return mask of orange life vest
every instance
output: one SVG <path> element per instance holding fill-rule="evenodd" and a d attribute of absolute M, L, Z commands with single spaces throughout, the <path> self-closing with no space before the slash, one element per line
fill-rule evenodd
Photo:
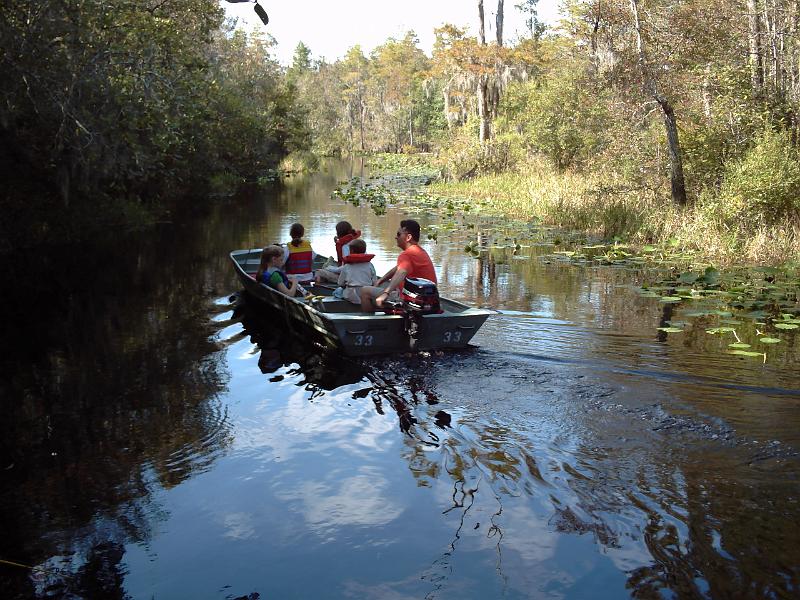
<path fill-rule="evenodd" d="M 343 263 L 343 259 L 342 248 L 348 243 L 361 236 L 361 230 L 354 230 L 354 233 L 348 234 L 337 239 L 335 243 L 336 244 L 336 248 L 338 265 L 341 266 Z"/>
<path fill-rule="evenodd" d="M 370 262 L 375 255 L 374 254 L 358 253 L 352 253 L 345 257 L 344 256 L 343 262 L 346 264 L 350 264 L 365 263 Z"/>

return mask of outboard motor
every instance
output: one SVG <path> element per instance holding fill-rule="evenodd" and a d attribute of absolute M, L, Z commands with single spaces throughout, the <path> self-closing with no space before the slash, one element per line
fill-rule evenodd
<path fill-rule="evenodd" d="M 420 336 L 423 324 L 423 316 L 433 314 L 438 314 L 442 312 L 439 299 L 438 289 L 435 283 L 423 278 L 406 278 L 399 302 L 388 302 L 384 303 L 387 314 L 397 314 L 403 316 L 405 333 L 409 336 L 409 346 L 411 350 L 415 349 Z"/>
<path fill-rule="evenodd" d="M 436 314 L 442 312 L 440 306 L 438 290 L 436 284 L 428 279 L 418 278 L 406 278 L 400 297 L 404 307 L 407 311 L 417 313 L 421 315 Z"/>

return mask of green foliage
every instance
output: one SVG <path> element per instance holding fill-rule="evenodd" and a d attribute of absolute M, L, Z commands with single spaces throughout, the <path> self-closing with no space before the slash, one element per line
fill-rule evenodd
<path fill-rule="evenodd" d="M 604 133 L 607 127 L 608 115 L 603 91 L 593 87 L 590 82 L 576 74 L 581 72 L 580 63 L 558 72 L 552 73 L 542 80 L 510 84 L 501 104 L 503 117 L 500 122 L 503 129 L 519 133 L 525 146 L 548 157 L 557 169 L 562 170 L 572 166 L 581 166 L 595 153 L 601 150 L 606 142 Z"/>
<path fill-rule="evenodd" d="M 239 177 L 252 175 L 277 162 L 287 145 L 305 143 L 301 115 L 295 110 L 277 63 L 269 57 L 270 41 L 222 29 L 222 12 L 216 0 L 178 0 L 151 4 L 114 0 L 44 0 L 40 2 L 12 0 L 0 6 L 0 78 L 5 82 L 0 92 L 0 109 L 4 150 L 0 155 L 0 166 L 12 176 L 2 181 L 4 199 L 28 226 L 24 230 L 3 219 L 1 235 L 13 246 L 56 237 L 75 237 L 98 228 L 145 221 L 170 208 L 176 201 L 206 190 L 214 173 L 225 171 Z M 25 180 L 37 181 L 36 203 L 22 191 Z"/>
<path fill-rule="evenodd" d="M 723 177 L 725 166 L 725 157 L 729 154 L 731 141 L 724 130 L 711 124 L 700 123 L 686 127 L 682 130 L 682 144 L 684 151 L 684 164 L 690 189 L 700 190 L 707 189 L 718 189 Z"/>
<path fill-rule="evenodd" d="M 762 224 L 772 225 L 787 220 L 797 219 L 800 214 L 800 155 L 793 145 L 787 132 L 769 129 L 763 132 L 743 158 L 728 165 L 725 172 L 719 198 L 724 217 L 744 223 L 746 230 Z"/>
<path fill-rule="evenodd" d="M 469 123 L 466 127 L 458 129 L 443 143 L 438 158 L 438 166 L 446 179 L 458 181 L 484 175 L 495 174 L 514 170 L 521 159 L 523 154 L 519 136 L 511 135 L 499 136 L 495 139 L 481 144 Z"/>
<path fill-rule="evenodd" d="M 428 76 L 429 60 L 418 46 L 418 40 L 414 32 L 409 32 L 401 39 L 389 39 L 366 57 L 359 45 L 352 46 L 343 58 L 331 64 L 321 62 L 309 68 L 297 65 L 309 65 L 307 47 L 298 47 L 293 64 L 286 76 L 296 88 L 295 102 L 306 116 L 311 140 L 305 145 L 292 148 L 312 147 L 317 154 L 326 155 L 358 152 L 407 151 L 430 151 L 434 140 L 446 129 L 443 105 L 442 82 Z"/>

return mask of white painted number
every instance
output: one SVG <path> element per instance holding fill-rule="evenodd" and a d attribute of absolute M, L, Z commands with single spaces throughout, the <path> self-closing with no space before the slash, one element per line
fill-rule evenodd
<path fill-rule="evenodd" d="M 456 331 L 452 332 L 447 330 L 444 334 L 443 341 L 446 343 L 455 342 L 459 342 L 461 338 L 461 331 Z"/>
<path fill-rule="evenodd" d="M 373 335 L 357 335 L 355 339 L 355 346 L 372 346 L 373 342 Z"/>

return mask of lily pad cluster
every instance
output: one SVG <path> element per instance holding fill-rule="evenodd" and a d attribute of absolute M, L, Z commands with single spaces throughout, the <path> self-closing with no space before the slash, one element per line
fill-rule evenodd
<path fill-rule="evenodd" d="M 682 248 L 677 240 L 671 239 L 660 245 L 648 245 L 638 248 L 628 245 L 617 238 L 608 243 L 598 243 L 588 244 L 579 242 L 571 249 L 554 252 L 554 258 L 580 264 L 591 264 L 624 267 L 640 267 L 644 265 L 685 265 L 690 264 L 696 259 L 695 255 Z"/>
<path fill-rule="evenodd" d="M 375 177 L 353 177 L 349 181 L 343 182 L 331 193 L 332 197 L 341 199 L 359 206 L 363 203 L 369 205 L 377 215 L 385 214 L 387 206 L 395 206 L 401 203 L 417 206 L 425 204 L 419 200 L 426 195 L 419 189 L 428 183 L 429 177 L 425 175 L 394 174 L 390 173 Z"/>
<path fill-rule="evenodd" d="M 544 244 L 551 244 L 554 236 L 549 228 L 541 227 L 535 222 L 512 221 L 501 215 L 485 215 L 481 211 L 488 203 L 464 199 L 443 197 L 428 193 L 423 189 L 430 179 L 428 175 L 401 173 L 386 173 L 368 178 L 355 177 L 341 184 L 333 191 L 332 196 L 357 205 L 368 204 L 378 215 L 385 214 L 387 207 L 402 205 L 412 207 L 415 212 L 430 214 L 439 217 L 437 224 L 429 226 L 427 236 L 429 240 L 437 241 L 441 233 L 446 232 L 451 239 L 455 236 L 465 237 L 465 252 L 476 257 L 492 248 L 511 248 L 516 255 L 524 245 L 517 240 L 533 241 Z"/>
<path fill-rule="evenodd" d="M 356 177 L 347 182 L 339 185 L 332 193 L 332 197 L 339 198 L 356 206 L 360 206 L 362 203 L 367 204 L 372 208 L 376 215 L 380 215 L 385 214 L 387 205 L 395 203 L 396 199 L 391 189 L 384 185 L 379 183 L 363 182 L 360 178 Z"/>
<path fill-rule="evenodd" d="M 800 284 L 796 270 L 789 268 L 740 268 L 721 271 L 710 265 L 703 268 L 683 271 L 673 268 L 654 284 L 644 284 L 636 290 L 643 297 L 657 298 L 661 303 L 683 305 L 684 309 L 680 314 L 683 318 L 693 320 L 709 335 L 735 338 L 727 345 L 727 352 L 735 355 L 767 359 L 766 347 L 784 342 L 785 337 L 800 328 L 800 304 L 798 296 Z M 690 323 L 670 321 L 669 326 L 658 329 L 668 334 L 681 334 Z M 709 327 L 708 323 L 713 320 L 719 321 L 717 326 Z"/>

